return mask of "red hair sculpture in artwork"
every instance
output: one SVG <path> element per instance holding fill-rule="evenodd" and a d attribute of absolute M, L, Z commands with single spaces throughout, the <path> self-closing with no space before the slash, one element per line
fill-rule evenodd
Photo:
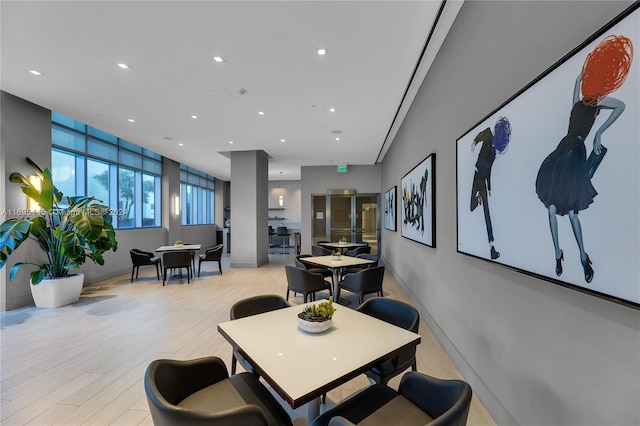
<path fill-rule="evenodd" d="M 581 89 L 583 96 L 582 102 L 588 106 L 594 106 L 605 97 L 619 88 L 625 80 L 629 72 L 633 57 L 633 46 L 631 40 L 624 36 L 610 35 L 601 42 L 587 57 L 583 65 L 582 72 L 582 82 Z"/>

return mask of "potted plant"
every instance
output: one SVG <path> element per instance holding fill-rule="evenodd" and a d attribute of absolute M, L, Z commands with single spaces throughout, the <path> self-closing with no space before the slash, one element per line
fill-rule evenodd
<path fill-rule="evenodd" d="M 28 162 L 41 182 L 40 189 L 31 183 L 27 178 L 19 173 L 11 173 L 9 180 L 13 183 L 20 185 L 23 193 L 40 205 L 40 211 L 30 212 L 33 216 L 8 219 L 0 225 L 0 269 L 4 267 L 12 253 L 27 239 L 35 240 L 47 256 L 46 263 L 18 262 L 12 267 L 9 275 L 11 281 L 24 265 L 33 265 L 37 267 L 30 275 L 31 289 L 37 307 L 57 307 L 78 301 L 82 289 L 84 274 L 72 272 L 77 269 L 89 259 L 100 265 L 104 264 L 103 254 L 110 250 L 117 251 L 117 245 L 112 220 L 111 210 L 93 197 L 65 197 L 53 184 L 51 172 L 47 167 L 43 170 L 27 157 Z M 59 207 L 64 200 L 69 207 Z"/>
<path fill-rule="evenodd" d="M 174 246 L 175 246 L 179 247 L 184 245 L 183 241 L 180 239 L 179 239 L 175 241 Z"/>
<path fill-rule="evenodd" d="M 333 297 L 331 297 L 326 301 L 322 302 L 317 305 L 315 304 L 305 306 L 304 310 L 298 314 L 297 321 L 299 327 L 304 331 L 312 333 L 318 333 L 326 330 L 332 325 L 332 317 L 336 310 L 333 305 Z"/>

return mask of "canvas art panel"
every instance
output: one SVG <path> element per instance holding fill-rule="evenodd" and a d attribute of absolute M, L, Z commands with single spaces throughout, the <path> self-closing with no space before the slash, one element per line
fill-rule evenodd
<path fill-rule="evenodd" d="M 640 160 L 640 66 L 637 55 L 640 45 L 640 11 L 637 3 L 535 80 L 457 140 L 457 252 L 491 261 L 549 281 L 634 307 L 640 307 Z"/>
<path fill-rule="evenodd" d="M 430 155 L 401 179 L 401 235 L 406 238 L 435 248 L 435 153 Z"/>
<path fill-rule="evenodd" d="M 384 200 L 384 225 L 385 229 L 393 231 L 397 231 L 397 218 L 396 214 L 397 210 L 397 186 L 394 186 L 385 193 Z"/>

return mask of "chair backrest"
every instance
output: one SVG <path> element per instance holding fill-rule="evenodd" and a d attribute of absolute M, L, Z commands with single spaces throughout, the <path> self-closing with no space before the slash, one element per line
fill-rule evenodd
<path fill-rule="evenodd" d="M 218 245 L 214 247 L 207 250 L 206 249 L 205 255 L 205 259 L 208 260 L 220 260 L 222 256 L 223 248 L 223 244 L 218 244 Z"/>
<path fill-rule="evenodd" d="M 364 313 L 413 332 L 418 332 L 419 322 L 419 314 L 415 307 L 402 301 L 385 297 L 375 297 L 367 300 L 355 309 L 358 311 Z M 358 273 L 374 271 L 377 268 L 371 268 Z M 348 274 L 352 276 L 357 274 Z"/>
<path fill-rule="evenodd" d="M 268 294 L 266 295 L 259 295 L 243 299 L 235 303 L 230 310 L 230 319 L 232 320 L 284 308 L 291 306 L 283 297 L 273 294 Z"/>
<path fill-rule="evenodd" d="M 467 382 L 460 380 L 444 380 L 428 376 L 424 374 L 415 372 L 408 372 L 402 378 L 397 392 L 404 396 L 434 419 L 429 425 L 441 425 L 462 426 L 466 425 L 472 397 L 472 389 Z"/>
<path fill-rule="evenodd" d="M 374 292 L 382 289 L 385 267 L 383 266 L 377 266 L 364 269 L 358 272 L 347 274 L 343 280 L 343 284 L 345 287 L 368 293 Z"/>
<path fill-rule="evenodd" d="M 163 254 L 163 264 L 165 268 L 173 268 L 190 267 L 191 263 L 191 253 L 188 251 L 178 251 L 174 252 L 167 252 Z"/>
<path fill-rule="evenodd" d="M 356 247 L 353 249 L 349 250 L 345 253 L 348 257 L 349 256 L 355 257 L 360 254 L 368 254 L 372 251 L 370 246 L 363 246 L 361 247 Z"/>
<path fill-rule="evenodd" d="M 153 257 L 151 253 L 147 252 L 134 248 L 129 250 L 132 262 L 134 266 L 148 265 L 152 264 L 150 258 Z"/>
<path fill-rule="evenodd" d="M 375 263 L 368 264 L 362 266 L 371 268 L 373 267 L 377 267 L 379 263 L 379 259 L 378 256 L 367 253 L 362 253 L 364 254 L 359 254 L 355 257 L 373 261 Z"/>
<path fill-rule="evenodd" d="M 300 259 L 313 256 L 310 254 L 301 254 L 296 256 L 294 261 L 296 266 L 297 267 L 301 269 L 307 270 L 308 268 L 307 264 L 306 264 Z"/>
<path fill-rule="evenodd" d="M 269 235 L 273 235 L 275 233 L 273 228 L 270 224 L 268 227 L 268 229 Z"/>
<path fill-rule="evenodd" d="M 300 292 L 307 292 L 315 290 L 323 289 L 325 285 L 324 277 L 322 275 L 308 272 L 307 270 L 301 269 L 291 265 L 285 265 L 288 287 L 289 290 Z"/>
<path fill-rule="evenodd" d="M 288 235 L 288 231 L 286 226 L 278 226 L 276 230 L 277 236 L 284 236 Z"/>
<path fill-rule="evenodd" d="M 334 252 L 333 251 L 324 247 L 317 245 L 315 245 L 311 247 L 312 255 L 317 256 L 321 256 L 330 255 Z"/>

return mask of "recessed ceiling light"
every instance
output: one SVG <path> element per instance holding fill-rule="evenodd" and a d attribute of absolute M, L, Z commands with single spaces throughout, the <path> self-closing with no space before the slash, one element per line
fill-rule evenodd
<path fill-rule="evenodd" d="M 200 117 L 196 115 L 192 115 L 191 118 L 193 119 L 197 119 Z"/>
<path fill-rule="evenodd" d="M 227 142 L 230 144 L 231 144 L 235 143 L 232 141 Z"/>
<path fill-rule="evenodd" d="M 337 110 L 334 108 L 330 108 L 329 110 L 330 112 L 334 112 Z"/>
<path fill-rule="evenodd" d="M 182 143 L 177 144 L 180 146 L 184 146 L 184 144 Z"/>
<path fill-rule="evenodd" d="M 122 63 L 118 63 L 117 66 L 123 69 L 130 69 L 130 66 L 126 65 L 128 64 Z"/>
<path fill-rule="evenodd" d="M 133 123 L 135 122 L 135 120 L 130 118 L 126 121 Z"/>
<path fill-rule="evenodd" d="M 285 139 L 280 139 L 280 142 L 285 142 Z"/>
<path fill-rule="evenodd" d="M 213 58 L 214 62 L 219 63 L 225 62 L 224 58 L 220 56 L 214 56 Z"/>
<path fill-rule="evenodd" d="M 29 70 L 29 74 L 30 73 L 34 75 L 39 76 L 43 75 L 44 74 L 36 70 Z"/>
<path fill-rule="evenodd" d="M 336 137 L 335 139 L 336 141 L 340 141 L 341 140 L 340 137 Z"/>
<path fill-rule="evenodd" d="M 317 50 L 317 54 L 320 56 L 326 55 L 327 53 L 327 49 L 325 48 L 318 48 Z"/>
<path fill-rule="evenodd" d="M 263 111 L 259 111 L 258 114 L 261 115 L 265 115 L 265 112 Z"/>

